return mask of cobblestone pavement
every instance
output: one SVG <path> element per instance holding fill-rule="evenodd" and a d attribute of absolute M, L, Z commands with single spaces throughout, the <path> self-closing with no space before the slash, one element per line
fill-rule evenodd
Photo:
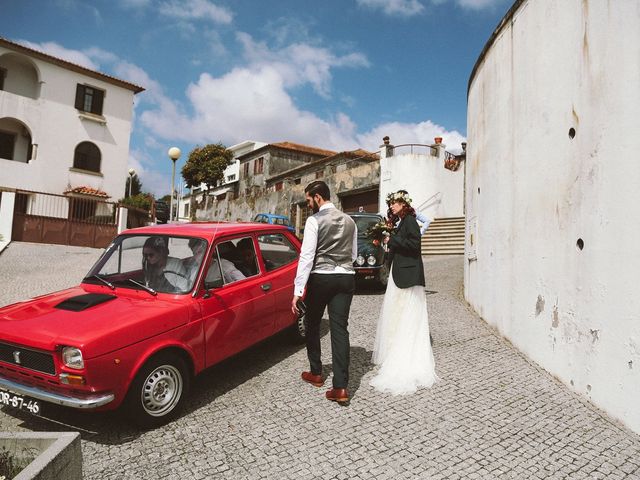
<path fill-rule="evenodd" d="M 307 366 L 305 350 L 282 334 L 205 372 L 196 381 L 183 415 L 166 427 L 138 433 L 116 414 L 83 414 L 50 407 L 46 419 L 0 411 L 0 429 L 9 431 L 76 430 L 82 433 L 84 477 L 88 479 L 542 479 L 640 479 L 640 437 L 616 422 L 524 357 L 474 314 L 462 300 L 462 257 L 426 259 L 428 301 L 437 370 L 441 380 L 433 388 L 408 396 L 394 397 L 378 393 L 367 384 L 373 373 L 370 357 L 382 291 L 360 289 L 353 302 L 350 326 L 352 349 L 351 405 L 341 406 L 324 400 L 324 391 L 299 381 L 300 371 Z M 75 283 L 99 254 L 98 250 L 12 244 L 0 257 L 0 276 L 3 285 L 0 304 L 12 302 L 17 292 L 40 293 Z M 328 329 L 325 322 L 323 333 L 323 357 L 328 370 L 330 361 Z"/>

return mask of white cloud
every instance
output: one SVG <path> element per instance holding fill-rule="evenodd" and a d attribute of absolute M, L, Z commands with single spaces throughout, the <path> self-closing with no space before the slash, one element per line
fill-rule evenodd
<path fill-rule="evenodd" d="M 391 122 L 378 125 L 368 132 L 357 135 L 358 142 L 364 149 L 372 151 L 377 151 L 382 143 L 385 136 L 389 136 L 391 143 L 395 145 L 406 144 L 432 144 L 435 137 L 442 137 L 447 150 L 453 153 L 459 153 L 461 150 L 461 142 L 466 141 L 465 137 L 457 131 L 448 131 L 443 127 L 434 123 L 429 120 L 417 123 L 413 123 Z"/>
<path fill-rule="evenodd" d="M 207 0 L 171 0 L 161 3 L 158 10 L 160 14 L 182 19 L 201 19 L 210 20 L 216 23 L 223 24 L 230 24 L 233 19 L 233 14 L 229 9 L 217 5 Z"/>
<path fill-rule="evenodd" d="M 357 0 L 358 5 L 373 9 L 381 9 L 386 15 L 408 17 L 422 13 L 424 10 L 424 5 L 418 0 Z"/>
<path fill-rule="evenodd" d="M 139 8 L 143 8 L 149 6 L 151 2 L 151 0 L 120 0 L 120 4 L 125 8 L 133 8 L 131 9 Z"/>
<path fill-rule="evenodd" d="M 264 42 L 255 42 L 249 34 L 241 32 L 236 35 L 244 50 L 244 56 L 248 63 L 256 67 L 268 66 L 277 70 L 283 79 L 287 88 L 294 87 L 309 83 L 320 96 L 328 97 L 330 89 L 331 75 L 331 69 L 335 67 L 348 67 L 357 68 L 370 66 L 366 56 L 360 53 L 352 53 L 342 56 L 336 56 L 327 49 L 311 45 L 307 43 L 295 43 L 277 50 L 271 50 Z"/>
<path fill-rule="evenodd" d="M 36 43 L 23 40 L 19 40 L 18 43 L 35 50 L 46 53 L 53 56 L 84 67 L 94 70 L 99 70 L 99 62 L 93 60 L 90 53 L 76 50 L 68 49 L 54 42 L 50 42 Z"/>
<path fill-rule="evenodd" d="M 505 0 L 457 0 L 458 5 L 464 8 L 467 8 L 475 10 L 479 10 L 487 8 L 491 8 L 501 3 L 504 3 Z"/>

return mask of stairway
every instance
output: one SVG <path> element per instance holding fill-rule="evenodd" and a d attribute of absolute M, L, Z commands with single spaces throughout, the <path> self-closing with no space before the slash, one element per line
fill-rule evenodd
<path fill-rule="evenodd" d="M 451 217 L 449 218 L 442 218 L 434 219 L 421 239 L 421 243 L 422 255 L 464 255 L 465 227 L 465 217 Z"/>

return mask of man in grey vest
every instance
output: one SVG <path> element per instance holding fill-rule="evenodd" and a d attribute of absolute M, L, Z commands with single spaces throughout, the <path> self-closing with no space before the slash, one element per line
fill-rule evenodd
<path fill-rule="evenodd" d="M 320 324 L 325 308 L 328 307 L 332 354 L 333 388 L 326 392 L 326 399 L 342 403 L 350 401 L 348 391 L 350 349 L 349 336 L 347 328 L 350 307 L 355 288 L 355 272 L 353 264 L 357 257 L 357 229 L 351 217 L 338 210 L 330 201 L 330 192 L 327 184 L 321 181 L 314 181 L 305 188 L 305 194 L 308 205 L 315 213 L 306 220 L 303 240 L 294 288 L 292 307 L 294 313 L 299 314 L 298 301 L 303 295 L 306 285 L 306 333 L 307 351 L 311 370 L 303 372 L 301 376 L 303 380 L 317 387 L 323 386 L 320 335 Z"/>

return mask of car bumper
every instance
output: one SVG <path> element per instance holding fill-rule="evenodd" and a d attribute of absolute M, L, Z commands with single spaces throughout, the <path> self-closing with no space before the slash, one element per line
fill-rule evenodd
<path fill-rule="evenodd" d="M 356 277 L 361 278 L 366 280 L 369 279 L 376 279 L 379 275 L 382 268 L 382 264 L 377 266 L 355 267 Z"/>
<path fill-rule="evenodd" d="M 27 386 L 4 378 L 0 378 L 0 388 L 21 395 L 46 402 L 78 409 L 94 409 L 105 405 L 113 401 L 116 396 L 112 393 L 101 394 L 79 397 L 69 396 L 47 391 L 36 387 Z"/>

